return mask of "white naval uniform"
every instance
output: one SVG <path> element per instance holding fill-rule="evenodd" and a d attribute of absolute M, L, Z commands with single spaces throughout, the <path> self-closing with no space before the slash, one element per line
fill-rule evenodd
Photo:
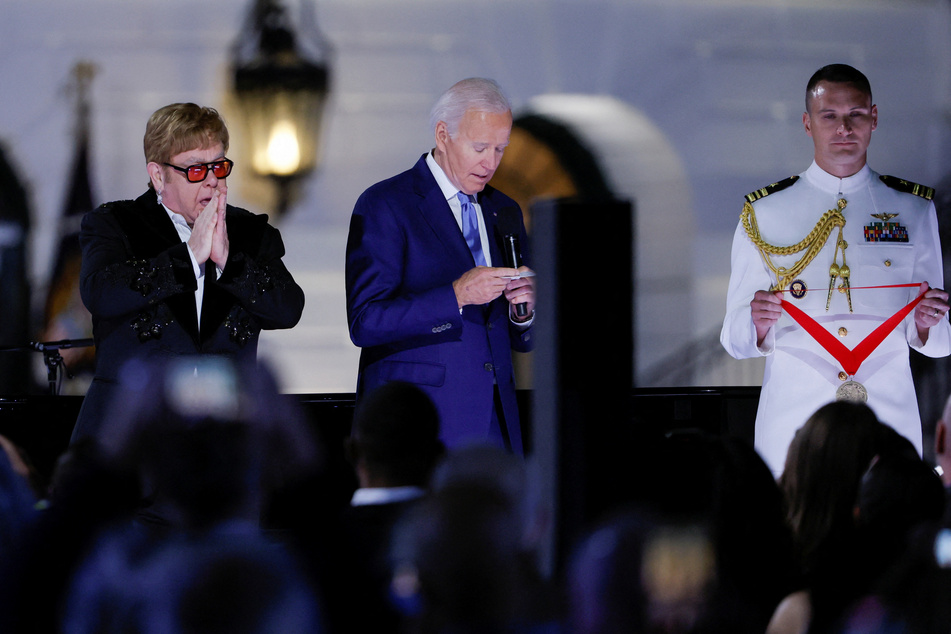
<path fill-rule="evenodd" d="M 842 179 L 829 174 L 813 163 L 790 187 L 771 193 L 753 203 L 761 238 L 772 246 L 792 246 L 806 237 L 826 210 L 835 209 L 838 197 L 846 199 L 844 237 L 848 244 L 845 254 L 852 287 L 897 284 L 927 281 L 932 288 L 943 288 L 943 273 L 935 207 L 928 199 L 887 186 L 867 165 L 854 176 Z M 754 439 L 755 448 L 778 478 L 783 469 L 787 450 L 796 430 L 821 406 L 835 399 L 836 390 L 845 380 L 842 365 L 785 312 L 770 330 L 761 346 L 757 348 L 750 303 L 756 290 L 766 290 L 777 281 L 740 223 L 734 236 L 726 314 L 720 338 L 725 349 L 736 359 L 766 356 L 765 374 L 756 417 Z M 912 313 L 865 359 L 854 378 L 868 390 L 868 403 L 881 421 L 890 425 L 912 441 L 920 453 L 922 445 L 921 423 L 910 369 L 908 345 L 933 358 L 951 353 L 951 325 L 946 318 L 930 330 L 927 345 L 920 342 Z M 851 290 L 853 311 L 850 315 L 846 293 L 834 291 L 828 313 L 825 309 L 838 229 L 834 227 L 824 247 L 799 276 L 809 290 L 801 300 L 784 293 L 784 298 L 808 314 L 850 349 L 854 349 L 866 336 L 917 296 L 917 288 Z M 907 228 L 908 242 L 866 242 L 864 226 L 880 221 L 869 214 L 899 214 L 889 221 Z M 791 267 L 803 252 L 788 256 L 771 256 L 774 266 Z"/>

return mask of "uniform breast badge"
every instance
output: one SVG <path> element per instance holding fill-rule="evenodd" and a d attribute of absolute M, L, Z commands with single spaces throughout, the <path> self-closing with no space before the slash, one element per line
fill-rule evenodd
<path fill-rule="evenodd" d="M 899 215 L 896 213 L 881 213 L 877 214 L 870 214 L 872 218 L 879 220 L 879 222 L 872 222 L 864 226 L 864 238 L 866 242 L 893 242 L 906 243 L 909 241 L 907 228 L 898 222 L 891 222 L 889 221 Z"/>
<path fill-rule="evenodd" d="M 798 299 L 802 299 L 807 293 L 808 289 L 804 281 L 800 279 L 796 279 L 791 282 L 789 288 L 790 294 L 793 298 Z"/>

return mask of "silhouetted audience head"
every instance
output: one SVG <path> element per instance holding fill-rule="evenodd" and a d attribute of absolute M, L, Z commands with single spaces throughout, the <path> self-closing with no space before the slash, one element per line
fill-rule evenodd
<path fill-rule="evenodd" d="M 433 492 L 410 511 L 395 529 L 392 551 L 394 575 L 392 586 L 393 598 L 401 606 L 412 631 L 421 634 L 452 632 L 503 632 L 517 623 L 526 607 L 526 588 L 522 585 L 521 528 L 504 495 L 496 488 L 464 483 L 451 485 Z"/>
<path fill-rule="evenodd" d="M 883 426 L 877 451 L 861 480 L 854 507 L 854 515 L 857 526 L 861 533 L 866 533 L 877 542 L 876 556 L 882 557 L 881 549 L 893 550 L 896 556 L 903 546 L 908 533 L 919 524 L 938 521 L 944 510 L 945 493 L 940 477 L 920 457 L 911 442 L 890 427 Z"/>
<path fill-rule="evenodd" d="M 204 533 L 197 537 L 168 539 L 162 542 L 148 542 L 131 532 L 119 533 L 104 538 L 74 577 L 62 627 L 64 634 L 111 634 L 121 632 L 135 632 L 139 634 L 269 634 L 286 632 L 316 634 L 322 631 L 319 607 L 312 589 L 289 555 L 256 532 L 229 529 Z"/>
<path fill-rule="evenodd" d="M 132 513 L 137 505 L 140 486 L 137 472 L 130 468 L 123 468 L 108 456 L 94 437 L 88 436 L 71 443 L 58 458 L 54 466 L 49 485 L 47 499 L 54 509 L 66 509 L 101 518 L 106 521 L 120 517 L 124 518 Z"/>
<path fill-rule="evenodd" d="M 941 532 L 936 528 L 944 509 L 945 492 L 939 476 L 920 458 L 911 442 L 890 428 L 885 427 L 879 450 L 862 478 L 854 510 L 856 526 L 856 549 L 862 553 L 856 563 L 867 582 L 867 596 L 851 608 L 843 630 L 854 634 L 900 632 L 904 634 L 947 632 L 951 611 L 944 607 L 951 587 L 951 577 L 942 566 L 950 563 L 951 541 L 943 541 Z"/>
<path fill-rule="evenodd" d="M 391 572 L 388 554 L 393 527 L 405 513 L 425 496 L 433 468 L 445 451 L 439 438 L 440 423 L 437 411 L 429 396 L 413 384 L 398 381 L 382 385 L 362 398 L 357 405 L 352 422 L 350 435 L 344 442 L 345 453 L 355 473 L 358 487 L 339 517 L 339 526 L 329 522 L 327 516 L 320 517 L 309 532 L 311 536 L 337 529 L 341 535 L 307 540 L 306 551 L 316 556 L 313 567 L 326 599 L 328 620 L 334 629 L 341 632 L 394 632 L 400 621 L 400 613 L 390 604 L 388 592 Z"/>
<path fill-rule="evenodd" d="M 523 460 L 496 446 L 474 444 L 448 452 L 433 474 L 430 494 L 422 500 L 396 525 L 390 556 L 393 578 L 390 591 L 391 599 L 402 611 L 411 632 L 422 633 L 532 631 L 528 628 L 555 628 L 561 613 L 552 583 L 540 574 L 538 548 L 544 513 L 539 513 L 539 504 Z"/>
<path fill-rule="evenodd" d="M 856 634 L 876 634 L 892 632 L 903 634 L 943 634 L 948 632 L 951 621 L 951 603 L 948 599 L 951 594 L 951 529 L 931 527 L 915 531 L 911 540 L 913 546 L 889 572 L 880 585 L 876 594 L 870 598 L 853 613 L 849 632 Z"/>
<path fill-rule="evenodd" d="M 104 424 L 103 447 L 109 457 L 137 472 L 143 484 L 144 503 L 137 516 L 142 523 L 161 528 L 203 528 L 236 516 L 258 521 L 268 493 L 297 473 L 309 468 L 316 459 L 316 444 L 291 400 L 281 397 L 271 373 L 261 364 L 246 364 L 224 358 L 205 356 L 201 357 L 178 357 L 159 362 L 136 361 L 127 365 L 122 376 L 122 391 L 113 406 L 113 417 Z"/>
<path fill-rule="evenodd" d="M 139 498 L 136 475 L 113 468 L 111 461 L 104 460 L 99 449 L 90 438 L 71 445 L 60 457 L 54 469 L 43 509 L 35 514 L 28 531 L 22 533 L 16 545 L 15 557 L 4 560 L 0 572 L 0 632 L 56 632 L 60 608 L 73 570 L 92 545 L 102 530 L 116 523 L 130 523 Z M 12 509 L 3 508 L 1 523 L 17 517 Z M 21 506 L 36 500 L 32 496 L 22 498 Z"/>
<path fill-rule="evenodd" d="M 444 444 L 439 440 L 440 426 L 439 415 L 429 396 L 413 384 L 397 381 L 383 385 L 359 402 L 354 414 L 350 437 L 347 442 L 347 452 L 362 486 L 427 486 L 434 466 L 444 453 Z"/>
<path fill-rule="evenodd" d="M 473 444 L 452 450 L 444 459 L 439 463 L 432 477 L 432 488 L 436 491 L 458 485 L 474 485 L 496 490 L 502 497 L 521 530 L 521 544 L 527 551 L 537 547 L 550 515 L 542 506 L 539 497 L 539 487 L 532 481 L 525 462 L 522 458 L 494 445 L 482 444 Z"/>
<path fill-rule="evenodd" d="M 913 529 L 908 540 L 908 547 L 889 570 L 884 575 L 871 593 L 853 607 L 839 632 L 846 634 L 946 634 L 951 623 L 951 564 L 951 531 L 933 523 Z"/>
<path fill-rule="evenodd" d="M 853 533 L 853 508 L 861 479 L 877 452 L 882 426 L 871 409 L 862 404 L 837 400 L 818 409 L 796 433 L 789 447 L 783 473 L 779 480 L 787 507 L 786 516 L 795 538 L 804 570 L 807 574 Z"/>
<path fill-rule="evenodd" d="M 682 430 L 667 435 L 656 443 L 643 461 L 649 464 L 652 477 L 635 484 L 640 504 L 666 520 L 700 525 L 705 527 L 717 559 L 716 597 L 717 612 L 706 616 L 723 619 L 733 631 L 763 631 L 779 601 L 798 585 L 799 573 L 791 532 L 785 521 L 783 498 L 773 474 L 749 442 L 738 438 L 692 430 Z"/>
<path fill-rule="evenodd" d="M 632 632 L 668 633 L 683 632 L 716 631 L 702 625 L 711 606 L 712 592 L 716 582 L 716 558 L 713 545 L 705 532 L 696 526 L 687 524 L 669 524 L 638 510 L 626 509 L 604 521 L 576 546 L 568 566 L 569 629 L 576 634 L 608 634 Z"/>
<path fill-rule="evenodd" d="M 890 427 L 879 422 L 867 405 L 836 401 L 822 407 L 797 432 L 789 448 L 785 469 L 780 482 L 786 496 L 787 518 L 796 538 L 804 574 L 804 589 L 808 598 L 808 616 L 800 607 L 798 620 L 808 623 L 809 632 L 836 632 L 856 603 L 869 594 L 892 566 L 903 557 L 909 533 L 923 521 L 940 517 L 943 507 L 943 490 L 938 478 L 921 460 L 912 444 Z"/>

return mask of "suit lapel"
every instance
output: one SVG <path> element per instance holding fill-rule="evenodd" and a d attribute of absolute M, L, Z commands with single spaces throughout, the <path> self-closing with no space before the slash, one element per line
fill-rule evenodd
<path fill-rule="evenodd" d="M 171 247 L 183 243 L 166 211 L 157 201 L 153 192 L 149 190 L 135 201 L 139 209 L 136 211 L 138 218 L 125 218 L 124 226 L 136 257 L 154 258 Z M 193 338 L 198 342 L 198 318 L 194 293 L 181 293 L 167 298 L 165 302 L 174 317 Z"/>
<path fill-rule="evenodd" d="M 497 224 L 498 208 L 491 194 L 494 190 L 487 186 L 479 197 L 479 202 L 486 229 L 492 264 L 495 267 L 499 267 L 504 266 L 504 260 L 501 249 L 498 233 Z"/>
<path fill-rule="evenodd" d="M 420 199 L 418 209 L 423 220 L 429 225 L 436 236 L 442 242 L 453 261 L 464 264 L 467 269 L 475 266 L 475 262 L 462 233 L 443 194 L 425 161 L 425 154 L 414 167 L 415 183 L 415 190 Z"/>
<path fill-rule="evenodd" d="M 164 208 L 156 202 L 155 195 L 149 192 L 135 200 L 138 208 L 135 212 L 137 218 L 127 217 L 123 225 L 137 256 L 146 257 L 155 257 L 172 246 L 182 242 L 172 222 Z"/>
<path fill-rule="evenodd" d="M 426 163 L 424 154 L 413 169 L 415 180 L 415 191 L 420 197 L 419 211 L 421 216 L 444 245 L 453 262 L 457 263 L 463 272 L 475 266 L 475 261 L 449 206 Z M 501 249 L 496 234 L 498 207 L 493 188 L 487 186 L 478 198 L 485 223 L 493 266 L 503 266 L 503 261 Z M 482 309 L 494 315 L 504 314 L 507 310 L 507 302 L 503 298 L 492 302 Z"/>

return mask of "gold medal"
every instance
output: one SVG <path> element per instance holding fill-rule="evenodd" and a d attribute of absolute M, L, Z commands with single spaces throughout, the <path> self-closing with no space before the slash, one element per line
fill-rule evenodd
<path fill-rule="evenodd" d="M 868 396 L 866 388 L 860 383 L 853 380 L 849 380 L 838 387 L 836 391 L 836 400 L 841 401 L 846 401 L 859 403 L 863 403 L 867 402 Z"/>

